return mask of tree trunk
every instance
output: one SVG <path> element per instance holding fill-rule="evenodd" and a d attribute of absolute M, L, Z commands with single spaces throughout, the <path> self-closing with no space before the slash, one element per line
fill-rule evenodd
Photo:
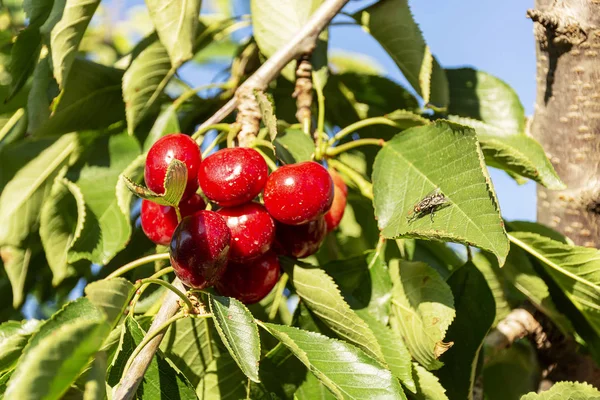
<path fill-rule="evenodd" d="M 600 183 L 599 179 L 600 159 L 600 0 L 535 0 L 536 9 L 528 11 L 528 15 L 534 22 L 534 33 L 537 43 L 537 97 L 531 133 L 541 143 L 559 175 L 568 187 L 565 191 L 551 191 L 538 185 L 537 217 L 539 222 L 547 225 L 570 237 L 576 244 L 589 247 L 597 247 L 600 243 Z"/>
<path fill-rule="evenodd" d="M 568 187 L 563 191 L 552 191 L 538 185 L 537 219 L 541 223 L 547 225 L 568 236 L 578 245 L 597 248 L 600 244 L 600 64 L 600 0 L 535 0 L 536 10 L 529 10 L 527 14 L 534 22 L 534 34 L 537 44 L 537 97 L 531 129 L 532 135 L 541 143 L 558 174 Z M 539 360 L 546 366 L 547 377 L 552 381 L 567 380 L 587 381 L 596 387 L 600 387 L 600 370 L 590 357 L 576 353 L 577 346 L 573 338 L 551 337 L 549 351 L 538 351 Z M 541 325 L 551 325 L 547 319 L 538 314 Z M 555 327 L 546 326 L 548 334 L 559 332 Z"/>

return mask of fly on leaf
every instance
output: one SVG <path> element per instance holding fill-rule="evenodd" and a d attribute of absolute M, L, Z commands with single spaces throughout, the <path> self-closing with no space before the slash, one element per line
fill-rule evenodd
<path fill-rule="evenodd" d="M 407 219 L 409 224 L 422 217 L 429 214 L 433 223 L 433 218 L 436 212 L 445 207 L 450 205 L 449 199 L 443 194 L 439 188 L 436 189 L 427 194 L 424 198 L 414 205 L 412 210 L 408 213 Z"/>

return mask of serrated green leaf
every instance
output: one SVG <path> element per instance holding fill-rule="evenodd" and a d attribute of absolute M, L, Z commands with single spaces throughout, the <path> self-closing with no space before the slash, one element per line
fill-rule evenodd
<path fill-rule="evenodd" d="M 167 50 L 163 44 L 154 37 L 149 37 L 149 44 L 138 50 L 134 50 L 133 60 L 123 77 L 123 97 L 125 102 L 128 131 L 132 135 L 139 123 L 154 109 L 157 104 L 157 100 L 165 88 L 170 78 L 174 75 L 176 68 L 172 68 Z"/>
<path fill-rule="evenodd" d="M 56 178 L 49 195 L 44 202 L 41 212 L 40 221 L 40 235 L 48 263 L 52 271 L 53 277 L 52 285 L 57 286 L 66 278 L 72 275 L 74 271 L 67 261 L 68 252 L 72 244 L 79 236 L 84 226 L 85 214 L 85 205 L 82 193 L 76 185 L 63 178 Z"/>
<path fill-rule="evenodd" d="M 530 136 L 516 132 L 509 132 L 483 122 L 469 118 L 450 116 L 449 119 L 458 123 L 474 128 L 488 165 L 494 167 L 502 169 L 510 173 L 531 179 L 553 190 L 560 190 L 566 187 L 557 174 L 540 144 Z"/>
<path fill-rule="evenodd" d="M 187 169 L 184 163 L 176 159 L 172 159 L 167 168 L 165 176 L 164 186 L 165 190 L 163 194 L 156 193 L 144 186 L 136 184 L 128 177 L 122 174 L 120 180 L 128 188 L 130 192 L 144 199 L 150 200 L 158 204 L 170 206 L 177 206 L 182 198 L 187 182 Z"/>
<path fill-rule="evenodd" d="M 492 184 L 483 162 L 483 158 L 473 129 L 442 120 L 431 125 L 411 128 L 397 135 L 380 150 L 375 160 L 373 176 L 373 186 L 375 213 L 383 236 L 387 238 L 413 237 L 452 241 L 477 246 L 496 255 L 502 265 L 508 253 L 509 246 Z M 445 197 L 445 204 L 433 214 L 418 215 L 414 211 L 414 206 L 435 190 L 439 190 Z M 410 220 L 410 216 L 417 216 L 416 220 Z"/>
<path fill-rule="evenodd" d="M 384 363 L 383 352 L 370 328 L 350 307 L 344 300 L 332 278 L 321 269 L 297 261 L 293 262 L 287 258 L 282 261 L 282 266 L 288 274 L 297 294 L 310 310 L 340 337 L 358 346 L 372 357 Z"/>
<path fill-rule="evenodd" d="M 404 129 L 410 128 L 416 126 L 428 125 L 431 122 L 425 118 L 424 118 L 419 115 L 407 110 L 399 109 L 385 115 L 389 119 L 395 122 L 399 128 Z"/>
<path fill-rule="evenodd" d="M 572 382 L 559 382 L 555 384 L 548 390 L 544 392 L 538 393 L 533 392 L 521 397 L 521 400 L 596 400 L 600 399 L 600 391 L 588 383 Z"/>
<path fill-rule="evenodd" d="M 364 28 L 369 33 L 374 37 L 392 58 L 414 89 L 427 101 L 444 108 L 448 103 L 448 84 L 444 71 L 432 55 L 424 40 L 423 36 L 411 13 L 407 0 L 383 0 L 352 15 Z"/>
<path fill-rule="evenodd" d="M 371 398 L 406 399 L 401 387 L 395 377 L 380 364 L 355 346 L 316 333 L 304 331 L 296 328 L 266 323 L 260 323 L 261 326 L 288 347 L 294 354 L 338 399 L 351 398 Z M 337 357 L 330 357 L 333 353 Z"/>
<path fill-rule="evenodd" d="M 121 80 L 123 76 L 123 71 L 78 58 L 73 61 L 73 63 L 69 77 L 64 83 L 64 89 L 59 97 L 54 100 L 52 114 L 49 120 L 33 133 L 37 136 L 45 136 L 56 135 L 68 132 L 87 130 L 96 130 L 108 127 L 115 122 L 125 120 L 125 106 L 122 99 L 121 86 Z"/>
<path fill-rule="evenodd" d="M 10 101 L 23 87 L 33 71 L 39 58 L 42 45 L 42 38 L 38 28 L 35 26 L 30 26 L 19 33 L 11 49 L 11 55 L 10 62 L 8 69 L 11 75 L 10 88 L 9 95 L 3 100 L 6 102 Z"/>
<path fill-rule="evenodd" d="M 74 262 L 81 259 L 87 259 L 97 264 L 104 265 L 112 259 L 116 253 L 125 247 L 131 235 L 131 226 L 129 213 L 121 209 L 116 194 L 116 187 L 121 173 L 140 153 L 139 145 L 136 139 L 124 132 L 97 139 L 90 147 L 89 153 L 83 158 L 84 162 L 77 170 L 69 171 L 83 195 L 86 206 L 86 218 L 84 227 L 79 238 L 75 240 L 69 251 L 68 262 Z"/>
<path fill-rule="evenodd" d="M 525 130 L 525 116 L 523 107 L 515 91 L 503 81 L 485 72 L 469 68 L 460 68 L 456 69 L 445 69 L 450 89 L 450 103 L 448 109 L 448 113 L 480 120 L 507 132 L 523 134 Z"/>
<path fill-rule="evenodd" d="M 0 256 L 2 259 L 6 273 L 10 282 L 12 290 L 13 309 L 19 307 L 25 299 L 25 285 L 32 257 L 40 250 L 34 243 L 30 247 L 24 242 L 24 247 L 6 246 L 0 246 Z"/>
<path fill-rule="evenodd" d="M 227 353 L 215 359 L 207 366 L 205 373 L 196 390 L 197 397 L 204 400 L 236 400 L 248 398 L 248 379 L 240 369 L 235 361 Z"/>
<path fill-rule="evenodd" d="M 565 244 L 574 244 L 569 238 L 565 236 L 561 233 L 545 225 L 539 223 L 528 221 L 506 221 L 507 231 L 528 232 L 538 234 L 549 238 L 555 241 Z"/>
<path fill-rule="evenodd" d="M 23 355 L 9 381 L 5 395 L 9 398 L 40 400 L 45 399 L 60 399 L 100 347 L 103 341 L 110 331 L 108 324 L 102 320 L 89 320 L 82 319 L 64 324 L 53 331 L 51 336 L 46 337 L 38 342 L 35 348 L 28 351 Z"/>
<path fill-rule="evenodd" d="M 401 335 L 406 345 L 414 358 L 427 369 L 438 369 L 444 364 L 437 359 L 452 345 L 444 342 L 447 330 L 456 315 L 452 293 L 447 283 L 429 266 L 421 262 L 413 262 L 393 260 L 389 264 L 393 287 L 392 314 L 390 318 L 390 325 L 395 332 Z"/>
<path fill-rule="evenodd" d="M 286 130 L 278 134 L 273 143 L 275 147 L 276 155 L 278 159 L 287 164 L 291 164 L 311 160 L 314 156 L 315 150 L 315 146 L 312 138 L 301 130 L 297 129 L 286 129 Z"/>
<path fill-rule="evenodd" d="M 126 184 L 125 177 L 130 181 L 139 182 L 143 179 L 145 167 L 146 153 L 143 153 L 133 160 L 123 171 L 119 176 L 115 191 L 117 200 L 119 207 L 124 214 L 129 214 L 131 209 L 131 202 L 133 198 L 133 194 Z"/>
<path fill-rule="evenodd" d="M 294 399 L 301 400 L 327 400 L 336 399 L 332 392 L 327 389 L 325 385 L 321 383 L 317 377 L 313 373 L 308 373 L 305 379 L 294 394 Z"/>
<path fill-rule="evenodd" d="M 91 369 L 87 372 L 87 379 L 84 388 L 83 400 L 104 400 L 106 397 L 106 382 L 105 382 L 107 366 L 107 358 L 106 353 L 101 351 L 97 353 L 92 363 Z"/>
<path fill-rule="evenodd" d="M 31 88 L 28 95 L 27 104 L 28 131 L 35 132 L 50 118 L 50 101 L 48 92 L 51 82 L 54 82 L 49 59 L 48 57 L 43 57 L 38 63 L 33 73 Z"/>
<path fill-rule="evenodd" d="M 259 382 L 260 339 L 257 326 L 252 315 L 244 305 L 237 300 L 232 298 L 213 295 L 209 295 L 209 303 L 217 331 L 229 353 L 241 369 L 249 379 L 255 382 Z"/>
<path fill-rule="evenodd" d="M 256 99 L 262 115 L 262 119 L 263 123 L 266 127 L 271 141 L 274 141 L 277 136 L 277 120 L 275 116 L 274 105 L 273 97 L 263 92 L 255 90 L 254 93 Z"/>
<path fill-rule="evenodd" d="M 417 386 L 417 393 L 415 397 L 418 400 L 449 400 L 445 393 L 446 391 L 444 387 L 440 383 L 437 377 L 420 365 L 414 363 L 415 379 Z"/>
<path fill-rule="evenodd" d="M 600 258 L 598 249 L 567 245 L 533 233 L 521 232 L 512 232 L 509 236 L 512 242 L 537 259 L 541 262 L 545 270 L 562 290 L 567 297 L 583 315 L 597 333 L 600 333 Z"/>
<path fill-rule="evenodd" d="M 182 65 L 186 61 L 193 57 L 193 50 L 194 40 L 198 25 L 198 17 L 200 12 L 201 0 L 171 0 L 167 1 L 155 0 L 146 0 L 146 4 L 155 28 L 162 43 L 167 50 L 171 60 L 171 64 L 176 68 Z"/>
<path fill-rule="evenodd" d="M 89 23 L 101 0 L 66 0 L 62 16 L 51 31 L 50 42 L 54 74 L 60 87 L 64 87 L 74 62 L 81 41 Z"/>
<path fill-rule="evenodd" d="M 252 20 L 254 38 L 260 50 L 265 56 L 270 57 L 280 48 L 290 41 L 294 36 L 306 23 L 312 14 L 321 4 L 323 0 L 307 0 L 299 2 L 292 0 L 280 0 L 275 8 L 270 0 L 251 0 L 250 5 L 250 13 Z M 282 74 L 288 81 L 295 81 L 295 62 L 291 62 L 283 69 Z M 318 47 L 313 54 L 313 60 L 318 57 L 326 58 L 327 45 Z"/>
<path fill-rule="evenodd" d="M 91 283 L 85 287 L 85 295 L 94 305 L 103 310 L 106 315 L 108 322 L 113 326 L 118 322 L 127 307 L 132 296 L 135 291 L 134 284 L 123 278 L 118 277 L 112 279 L 96 281 Z"/>
<path fill-rule="evenodd" d="M 493 325 L 494 327 L 511 312 L 511 306 L 509 303 L 509 295 L 507 286 L 511 283 L 505 283 L 506 279 L 504 275 L 507 267 L 511 262 L 513 250 L 512 245 L 504 267 L 500 268 L 495 257 L 488 253 L 478 252 L 474 253 L 472 257 L 472 262 L 483 275 L 491 291 L 495 301 L 495 319 Z"/>
<path fill-rule="evenodd" d="M 194 389 L 188 380 L 178 371 L 174 368 L 170 362 L 157 352 L 152 359 L 141 383 L 138 387 L 136 394 L 138 399 L 153 399 L 176 398 L 182 400 L 196 400 L 197 398 Z M 119 381 L 121 377 L 126 363 L 138 344 L 143 340 L 145 333 L 137 321 L 130 316 L 127 316 L 124 324 L 125 328 L 121 339 L 120 350 L 117 356 L 114 360 L 110 369 L 107 380 L 108 384 L 114 387 Z M 190 340 L 193 344 L 193 338 Z"/>
<path fill-rule="evenodd" d="M 54 179 L 62 168 L 67 165 L 72 154 L 77 149 L 78 143 L 76 135 L 70 134 L 59 138 L 53 142 L 45 142 L 40 144 L 48 146 L 40 151 L 28 162 L 22 166 L 2 191 L 0 198 L 0 244 L 6 245 L 19 246 L 35 229 L 39 219 L 41 206 L 53 183 Z M 4 151 L 18 151 L 29 152 L 26 146 L 6 147 Z"/>
<path fill-rule="evenodd" d="M 456 343 L 440 358 L 445 364 L 436 374 L 445 390 L 449 398 L 473 399 L 473 388 L 475 381 L 478 357 L 485 337 L 494 322 L 495 314 L 495 304 L 493 295 L 483 275 L 472 262 L 468 262 L 453 273 L 447 281 L 452 291 L 454 298 L 456 313 L 456 320 L 450 325 L 445 339 Z"/>
<path fill-rule="evenodd" d="M 22 352 L 33 332 L 37 327 L 40 321 L 34 319 L 26 321 L 8 321 L 0 324 L 0 375 L 12 370 L 20 356 L 22 355 Z"/>

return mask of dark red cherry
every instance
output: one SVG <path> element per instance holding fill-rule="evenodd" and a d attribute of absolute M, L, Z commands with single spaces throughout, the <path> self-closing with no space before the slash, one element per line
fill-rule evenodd
<path fill-rule="evenodd" d="M 334 186 L 331 176 L 325 168 L 316 162 L 310 161 L 282 166 L 270 175 L 265 186 L 264 195 L 264 204 L 271 216 L 279 222 L 290 225 L 297 225 L 316 220 L 327 212 L 332 204 L 334 192 Z"/>
<path fill-rule="evenodd" d="M 332 205 L 328 212 L 324 216 L 327 227 L 327 231 L 330 232 L 338 227 L 343 217 L 347 201 L 347 198 L 343 191 L 340 187 L 336 185 L 334 189 L 334 197 Z"/>
<path fill-rule="evenodd" d="M 182 199 L 190 198 L 198 189 L 197 175 L 201 160 L 201 155 L 199 147 L 195 141 L 190 137 L 184 134 L 174 133 L 163 137 L 153 144 L 149 151 L 147 156 L 144 175 L 146 186 L 151 190 L 159 194 L 164 193 L 164 180 L 169 163 L 174 159 L 182 161 L 186 164 L 188 174 L 186 188 Z"/>
<path fill-rule="evenodd" d="M 345 196 L 347 196 L 348 190 L 346 183 L 344 181 L 340 175 L 337 171 L 331 168 L 328 170 L 332 178 L 334 185 L 340 188 L 344 195 Z"/>
<path fill-rule="evenodd" d="M 317 252 L 327 233 L 327 225 L 323 216 L 318 219 L 307 223 L 303 225 L 287 225 L 279 223 L 276 224 L 276 241 L 273 248 L 280 254 L 286 255 L 297 258 L 304 258 Z"/>
<path fill-rule="evenodd" d="M 272 250 L 257 259 L 243 263 L 238 263 L 230 262 L 223 277 L 217 282 L 215 286 L 219 293 L 225 296 L 233 297 L 246 304 L 251 304 L 259 301 L 269 294 L 279 279 L 280 273 L 280 265 L 277 256 Z"/>
<path fill-rule="evenodd" d="M 172 235 L 178 224 L 176 213 L 174 207 L 160 205 L 148 200 L 142 200 L 141 213 L 141 225 L 144 232 L 149 239 L 155 243 L 166 246 L 170 243 Z M 185 200 L 181 201 L 179 205 L 181 216 L 185 217 L 203 209 L 207 206 L 201 196 L 196 194 Z"/>
<path fill-rule="evenodd" d="M 173 234 L 170 244 L 170 254 L 171 262 L 176 274 L 185 285 L 198 289 L 202 289 L 213 285 L 224 273 L 228 258 L 230 238 L 230 232 L 224 219 L 217 212 L 203 210 L 190 216 L 183 218 Z"/>
<path fill-rule="evenodd" d="M 228 208 L 222 208 L 217 211 L 225 220 L 231 232 L 231 239 L 229 255 L 229 259 L 233 261 L 240 262 L 246 261 L 257 257 L 265 253 L 271 248 L 275 235 L 275 225 L 273 220 L 265 208 L 259 203 L 251 202 L 239 206 Z"/>
<path fill-rule="evenodd" d="M 220 150 L 209 156 L 201 163 L 198 178 L 201 189 L 210 200 L 223 207 L 230 207 L 247 203 L 256 197 L 264 187 L 268 173 L 268 168 L 264 159 L 256 150 L 249 148 L 229 148 Z"/>

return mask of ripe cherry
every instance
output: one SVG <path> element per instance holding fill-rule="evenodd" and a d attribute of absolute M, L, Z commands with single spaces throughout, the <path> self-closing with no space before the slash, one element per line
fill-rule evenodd
<path fill-rule="evenodd" d="M 231 234 L 223 218 L 215 212 L 203 210 L 190 216 L 183 218 L 173 234 L 170 244 L 170 254 L 171 262 L 176 274 L 185 285 L 198 289 L 202 289 L 213 285 L 224 273 L 227 262 Z"/>
<path fill-rule="evenodd" d="M 340 175 L 337 171 L 331 168 L 328 170 L 332 178 L 334 185 L 340 188 L 345 197 L 346 195 L 347 197 L 348 189 L 346 184 Z"/>
<path fill-rule="evenodd" d="M 264 195 L 264 204 L 271 216 L 281 223 L 292 225 L 300 225 L 317 219 L 326 213 L 332 204 L 334 192 L 334 185 L 331 177 L 326 169 L 316 162 L 309 161 L 282 166 L 270 175 L 265 186 Z"/>
<path fill-rule="evenodd" d="M 238 263 L 230 262 L 227 267 L 226 271 L 220 280 L 215 285 L 219 293 L 225 296 L 233 297 L 246 304 L 251 304 L 259 301 L 269 294 L 279 279 L 280 273 L 280 265 L 277 256 L 272 250 L 262 256 L 252 261 L 244 263 Z"/>
<path fill-rule="evenodd" d="M 334 192 L 334 197 L 332 205 L 328 212 L 325 214 L 324 218 L 327 225 L 327 231 L 330 232 L 338 227 L 343 217 L 347 201 L 347 198 L 343 191 L 339 186 L 335 185 Z"/>
<path fill-rule="evenodd" d="M 243 204 L 250 201 L 256 197 L 264 187 L 268 173 L 268 168 L 264 159 L 256 150 L 249 148 L 226 148 L 218 151 L 208 157 L 201 163 L 198 178 L 201 189 L 210 200 L 223 207 L 230 207 Z"/>
<path fill-rule="evenodd" d="M 320 218 L 302 225 L 287 225 L 279 223 L 276 224 L 276 241 L 274 245 L 275 250 L 280 254 L 287 255 L 292 257 L 301 258 L 307 257 L 317 252 L 327 233 L 327 225 L 324 218 Z"/>
<path fill-rule="evenodd" d="M 197 191 L 198 187 L 197 179 L 198 171 L 201 160 L 201 155 L 199 147 L 195 141 L 190 137 L 184 134 L 178 133 L 174 133 L 163 137 L 153 144 L 148 153 L 145 168 L 145 182 L 148 188 L 156 193 L 160 194 L 164 194 L 164 182 L 167 169 L 170 162 L 174 159 L 184 162 L 187 168 L 187 182 L 185 191 L 182 199 L 190 198 Z"/>
<path fill-rule="evenodd" d="M 270 249 L 275 237 L 275 225 L 273 220 L 267 211 L 261 204 L 252 202 L 235 207 L 227 208 L 222 208 L 217 211 L 225 220 L 231 232 L 231 239 L 229 255 L 229 260 L 240 262 L 246 261 L 257 257 L 265 253 Z"/>
<path fill-rule="evenodd" d="M 172 235 L 178 224 L 176 213 L 174 207 L 160 205 L 148 200 L 142 200 L 141 213 L 141 225 L 144 232 L 149 239 L 154 243 L 166 246 L 170 243 Z M 195 194 L 188 199 L 181 201 L 179 205 L 181 216 L 185 217 L 205 208 L 207 206 L 201 196 Z"/>

